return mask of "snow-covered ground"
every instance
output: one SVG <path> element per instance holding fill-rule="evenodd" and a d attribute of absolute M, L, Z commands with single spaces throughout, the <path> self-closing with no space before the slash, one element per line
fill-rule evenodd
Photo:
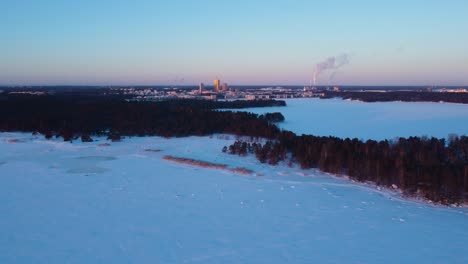
<path fill-rule="evenodd" d="M 328 176 L 312 170 L 305 171 L 285 166 L 275 167 L 259 164 L 254 157 L 241 158 L 222 153 L 221 148 L 235 140 L 232 136 L 227 140 L 216 136 L 167 139 L 154 137 L 125 139 L 121 142 L 99 147 L 106 140 L 91 143 L 50 141 L 29 134 L 0 133 L 0 263 L 253 263 L 468 263 L 468 209 L 441 207 L 399 199 L 397 194 L 378 191 L 371 187 Z M 164 154 L 248 168 L 265 176 L 241 176 L 225 170 L 205 169 L 163 160 Z M 149 152 L 144 149 L 160 149 L 162 152 Z M 23 142 L 10 142 L 16 138 Z"/>
<path fill-rule="evenodd" d="M 285 122 L 278 124 L 282 128 L 287 129 L 299 134 L 310 134 L 322 136 L 331 136 L 365 139 L 392 139 L 396 137 L 420 136 L 427 135 L 442 138 L 446 138 L 451 132 L 459 135 L 468 134 L 468 105 L 448 103 L 414 102 L 384 102 L 368 103 L 338 99 L 315 99 L 287 99 L 287 107 L 248 108 L 239 110 L 256 113 L 275 112 L 281 112 L 285 117 Z"/>

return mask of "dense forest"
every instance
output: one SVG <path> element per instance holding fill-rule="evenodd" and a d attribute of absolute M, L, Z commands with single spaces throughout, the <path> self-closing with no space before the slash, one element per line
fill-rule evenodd
<path fill-rule="evenodd" d="M 105 135 L 114 140 L 118 140 L 123 136 L 152 136 L 177 137 L 193 135 L 206 135 L 216 133 L 227 133 L 239 135 L 257 136 L 272 138 L 280 131 L 272 122 L 285 119 L 280 113 L 260 115 L 245 112 L 219 111 L 214 109 L 223 108 L 256 107 L 285 105 L 284 101 L 221 101 L 215 102 L 204 100 L 177 100 L 154 102 L 148 102 L 126 101 L 121 98 L 86 96 L 10 96 L 6 100 L 0 101 L 0 131 L 10 131 L 37 132 L 43 134 L 48 138 L 53 137 L 62 137 L 67 141 L 80 138 L 84 141 L 91 141 L 91 135 Z"/>
<path fill-rule="evenodd" d="M 468 104 L 468 93 L 460 93 L 438 92 L 403 91 L 374 92 L 368 92 L 348 91 L 338 92 L 326 91 L 322 97 L 322 99 L 339 97 L 345 99 L 359 100 L 366 102 L 382 102 L 393 101 L 416 102 L 441 102 L 459 103 Z"/>
<path fill-rule="evenodd" d="M 370 181 L 381 186 L 400 188 L 406 195 L 422 197 L 445 204 L 461 203 L 468 201 L 468 136 L 451 136 L 447 143 L 445 139 L 419 137 L 401 138 L 391 141 L 386 140 L 382 141 L 369 140 L 365 142 L 357 139 L 344 139 L 333 137 L 321 137 L 306 135 L 299 136 L 289 131 L 281 131 L 274 140 L 269 140 L 264 143 L 241 141 L 237 141 L 232 145 L 223 149 L 224 152 L 241 155 L 254 154 L 260 162 L 275 165 L 282 161 L 290 164 L 297 163 L 303 168 L 316 168 L 322 171 L 340 175 L 347 175 L 352 179 L 363 182 Z"/>

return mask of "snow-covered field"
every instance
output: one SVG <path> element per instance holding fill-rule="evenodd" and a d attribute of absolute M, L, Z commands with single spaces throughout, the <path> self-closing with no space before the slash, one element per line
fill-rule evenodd
<path fill-rule="evenodd" d="M 468 209 L 441 207 L 399 199 L 398 195 L 325 175 L 311 170 L 306 171 L 285 166 L 275 167 L 259 164 L 254 157 L 241 158 L 222 153 L 220 148 L 231 143 L 235 138 L 201 137 L 167 139 L 154 137 L 125 139 L 109 146 L 98 146 L 106 140 L 91 143 L 50 141 L 29 134 L 11 133 L 0 133 L 0 263 L 246 263 L 468 263 Z M 248 168 L 264 176 L 241 176 L 225 170 L 205 169 L 163 160 L 164 154 Z M 149 152 L 144 149 L 160 149 L 160 152 Z M 10 142 L 17 138 L 22 142 Z"/>
<path fill-rule="evenodd" d="M 424 135 L 445 138 L 452 132 L 459 135 L 468 134 L 468 105 L 448 103 L 414 102 L 384 102 L 368 103 L 338 99 L 287 99 L 287 107 L 250 108 L 241 110 L 255 113 L 280 112 L 285 116 L 285 122 L 278 124 L 282 128 L 287 129 L 299 134 L 310 134 L 322 136 L 331 136 L 365 139 L 392 139 L 396 137 L 422 136 Z"/>

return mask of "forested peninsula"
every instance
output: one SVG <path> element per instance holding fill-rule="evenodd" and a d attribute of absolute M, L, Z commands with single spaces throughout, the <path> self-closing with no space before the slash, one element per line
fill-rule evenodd
<path fill-rule="evenodd" d="M 353 100 L 357 100 L 365 102 L 388 102 L 392 101 L 415 102 L 442 102 L 453 103 L 468 104 L 468 93 L 440 92 L 432 92 L 410 91 L 341 91 L 337 92 L 333 91 L 324 91 L 323 96 L 319 97 L 323 99 L 338 98 Z"/>

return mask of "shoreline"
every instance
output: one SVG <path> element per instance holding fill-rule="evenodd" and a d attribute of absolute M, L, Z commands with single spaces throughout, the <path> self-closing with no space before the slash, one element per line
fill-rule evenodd
<path fill-rule="evenodd" d="M 327 172 L 323 172 L 316 168 L 312 168 L 308 170 L 312 170 L 331 178 L 341 180 L 348 182 L 357 187 L 361 187 L 367 189 L 369 189 L 377 193 L 387 196 L 387 198 L 400 201 L 416 203 L 422 205 L 426 205 L 437 208 L 468 209 L 468 203 L 452 204 L 446 204 L 432 201 L 421 196 L 415 195 L 414 196 L 405 194 L 399 187 L 395 188 L 384 186 L 378 185 L 371 181 L 360 182 L 352 179 L 347 175 L 343 174 L 335 174 Z"/>

